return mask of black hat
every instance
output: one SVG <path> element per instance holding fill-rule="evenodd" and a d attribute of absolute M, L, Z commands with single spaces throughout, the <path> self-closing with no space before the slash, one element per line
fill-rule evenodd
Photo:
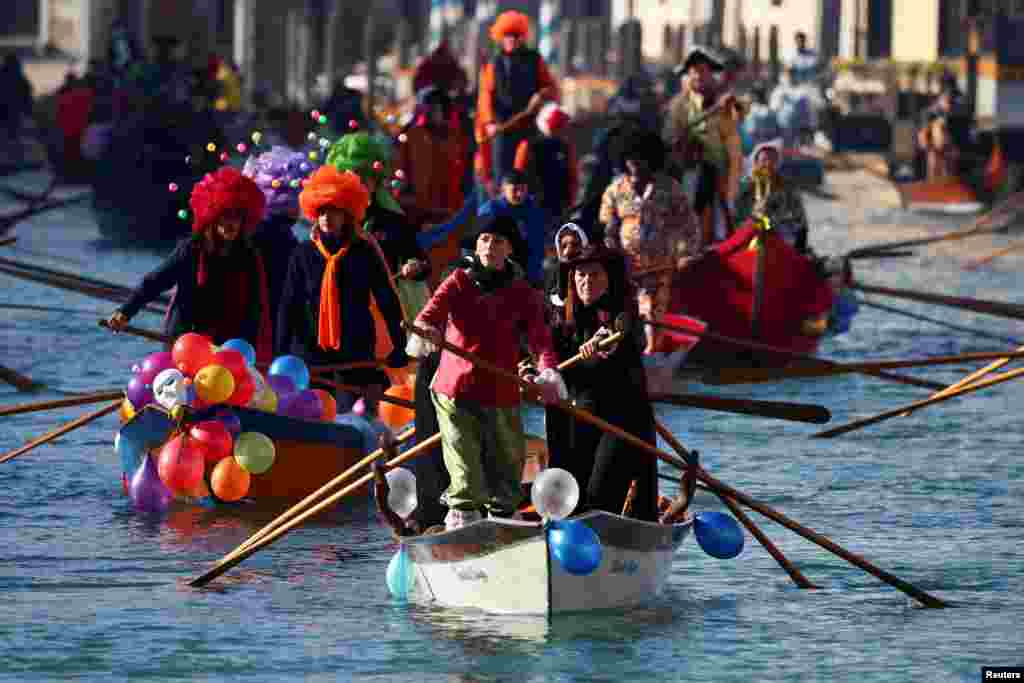
<path fill-rule="evenodd" d="M 461 243 L 462 248 L 475 250 L 477 240 L 481 234 L 488 233 L 503 236 L 512 244 L 514 253 L 519 255 L 524 249 L 524 241 L 517 222 L 513 217 L 507 214 L 499 213 L 478 217 L 475 228 L 471 233 L 464 236 Z"/>
<path fill-rule="evenodd" d="M 702 62 L 708 64 L 713 71 L 720 71 L 724 69 L 724 64 L 722 59 L 717 52 L 710 48 L 702 46 L 695 46 L 690 50 L 685 61 L 674 70 L 675 76 L 681 76 L 686 73 L 693 64 Z"/>
<path fill-rule="evenodd" d="M 620 167 L 624 168 L 626 160 L 630 159 L 637 160 L 642 159 L 647 161 L 653 171 L 659 171 L 665 166 L 667 152 L 664 142 L 658 134 L 652 131 L 638 129 L 627 131 L 615 137 L 611 145 L 612 158 Z"/>
<path fill-rule="evenodd" d="M 609 286 L 607 295 L 610 301 L 625 300 L 629 289 L 629 282 L 627 274 L 627 258 L 625 253 L 619 250 L 609 248 L 601 244 L 594 244 L 583 249 L 579 256 L 567 262 L 561 263 L 559 271 L 558 293 L 563 301 L 567 301 L 569 289 L 572 285 L 572 273 L 579 266 L 589 263 L 599 263 L 604 267 L 609 279 Z"/>

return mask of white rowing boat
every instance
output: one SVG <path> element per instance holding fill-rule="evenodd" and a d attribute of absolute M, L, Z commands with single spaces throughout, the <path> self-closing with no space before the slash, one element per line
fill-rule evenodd
<path fill-rule="evenodd" d="M 682 523 L 667 525 L 641 521 L 601 511 L 594 511 L 569 520 L 589 526 L 599 537 L 602 549 L 600 564 L 586 576 L 570 574 L 554 556 L 549 533 L 541 524 L 501 519 L 485 519 L 453 531 L 401 539 L 411 575 L 409 599 L 449 607 L 479 609 L 490 613 L 522 615 L 556 613 L 627 607 L 643 603 L 661 592 L 669 575 L 675 551 L 689 535 L 694 523 L 691 516 Z"/>

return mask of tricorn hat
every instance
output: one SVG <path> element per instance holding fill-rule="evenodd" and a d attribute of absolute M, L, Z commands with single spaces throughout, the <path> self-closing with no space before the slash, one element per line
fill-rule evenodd
<path fill-rule="evenodd" d="M 675 68 L 674 73 L 677 77 L 685 74 L 693 64 L 704 62 L 709 65 L 713 71 L 720 71 L 724 69 L 725 65 L 720 55 L 714 50 L 708 47 L 698 45 L 693 47 L 689 52 L 684 62 Z"/>

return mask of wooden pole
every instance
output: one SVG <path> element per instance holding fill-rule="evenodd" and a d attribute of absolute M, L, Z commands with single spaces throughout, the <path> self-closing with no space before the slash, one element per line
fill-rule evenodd
<path fill-rule="evenodd" d="M 971 298 L 967 297 L 958 297 L 934 294 L 905 289 L 877 286 L 854 282 L 851 287 L 865 292 L 933 304 L 1017 320 L 1024 320 L 1024 305 Z"/>
<path fill-rule="evenodd" d="M 0 365 L 0 380 L 15 387 L 18 391 L 25 392 L 37 391 L 44 386 L 38 383 L 8 367 Z"/>
<path fill-rule="evenodd" d="M 123 401 L 119 400 L 105 407 L 81 417 L 28 443 L 23 446 L 0 457 L 0 464 L 7 462 L 39 446 L 54 440 L 69 432 L 117 410 Z"/>
<path fill-rule="evenodd" d="M 124 395 L 124 391 L 118 390 L 104 391 L 71 398 L 23 404 L 14 406 L 0 408 L 0 417 L 29 413 L 101 402 L 121 399 Z"/>

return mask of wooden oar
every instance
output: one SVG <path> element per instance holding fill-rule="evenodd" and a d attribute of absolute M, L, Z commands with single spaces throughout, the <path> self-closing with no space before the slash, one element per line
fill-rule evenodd
<path fill-rule="evenodd" d="M 18 449 L 9 452 L 0 457 L 0 464 L 13 459 L 39 446 L 54 440 L 69 432 L 117 410 L 121 405 L 122 401 L 118 400 L 94 412 L 83 416 L 26 444 Z"/>
<path fill-rule="evenodd" d="M 668 323 L 657 321 L 645 321 L 645 323 L 659 328 L 666 329 L 694 336 L 710 339 L 729 344 L 797 359 L 809 360 L 819 364 L 829 365 L 833 362 L 809 354 L 798 352 L 745 339 L 734 338 L 708 331 L 696 332 Z M 929 381 L 884 371 L 865 371 L 864 374 L 900 383 L 936 390 L 943 389 L 944 385 Z"/>
<path fill-rule="evenodd" d="M 370 360 L 366 361 L 357 361 L 348 363 L 340 364 L 314 365 L 309 367 L 311 374 L 318 374 L 342 372 L 360 369 L 375 369 L 385 367 L 386 363 L 381 360 Z"/>
<path fill-rule="evenodd" d="M 124 333 L 166 344 L 172 344 L 174 340 L 170 337 L 161 333 L 136 327 L 129 325 L 120 330 L 115 330 L 105 318 L 98 321 L 99 326 L 103 327 L 117 333 Z"/>
<path fill-rule="evenodd" d="M 317 377 L 315 381 L 320 384 L 324 384 L 339 390 L 359 395 L 365 395 L 369 398 L 378 400 L 405 408 L 415 410 L 415 403 L 406 399 L 386 394 L 382 392 L 368 392 L 367 388 L 363 386 L 346 384 L 337 382 L 321 377 Z"/>
<path fill-rule="evenodd" d="M 120 292 L 129 296 L 133 291 L 131 287 L 108 281 L 80 275 L 66 271 L 45 267 L 19 260 L 0 257 L 0 265 L 42 275 L 48 275 L 59 279 L 94 287 L 103 288 Z M 167 295 L 161 295 L 154 301 L 165 305 L 171 301 Z"/>
<path fill-rule="evenodd" d="M 843 434 L 898 416 L 965 394 L 1008 381 L 1024 375 L 1024 368 L 992 376 L 987 379 L 975 382 L 950 391 L 941 396 L 936 396 L 901 407 L 883 412 L 874 416 L 858 420 L 812 435 L 815 438 L 830 438 Z"/>
<path fill-rule="evenodd" d="M 990 315 L 1018 320 L 1024 320 L 1024 305 L 1000 302 L 964 297 L 957 297 L 905 289 L 868 285 L 858 282 L 852 282 L 851 287 L 865 292 L 898 298 L 956 308 Z"/>
<path fill-rule="evenodd" d="M 103 315 L 102 311 L 48 306 L 25 304 L 4 303 L 0 303 L 0 310 L 13 310 L 43 312 L 57 313 L 69 315 L 87 315 L 93 317 Z"/>
<path fill-rule="evenodd" d="M 294 518 L 315 504 L 321 498 L 355 475 L 361 470 L 366 468 L 373 464 L 384 452 L 384 448 L 378 448 L 307 496 L 258 530 L 231 552 L 218 561 L 219 566 L 229 561 L 289 520 Z M 401 443 L 415 435 L 415 428 L 411 428 L 396 437 L 396 444 Z"/>
<path fill-rule="evenodd" d="M 76 196 L 63 199 L 47 201 L 34 205 L 30 206 L 25 209 L 6 215 L 0 216 L 0 232 L 8 230 L 20 222 L 40 213 L 82 201 L 87 198 L 84 196 Z"/>
<path fill-rule="evenodd" d="M 980 337 L 1016 345 L 1020 343 L 1017 339 L 1007 337 L 966 326 L 952 323 L 887 305 L 881 304 L 858 297 L 858 304 L 904 316 L 912 319 L 930 323 L 954 330 L 968 333 Z"/>
<path fill-rule="evenodd" d="M 0 246 L 8 246 L 15 243 L 19 239 L 15 236 L 4 238 L 4 239 L 0 240 Z"/>
<path fill-rule="evenodd" d="M 948 241 L 956 241 L 974 236 L 997 233 L 1006 229 L 1014 218 L 1014 213 L 1024 210 L 1024 191 L 1013 194 L 1007 198 L 998 206 L 979 217 L 966 229 L 931 237 L 868 245 L 848 252 L 846 258 L 855 258 L 862 255 Z"/>
<path fill-rule="evenodd" d="M 0 417 L 47 410 L 115 400 L 123 398 L 124 394 L 123 390 L 110 390 L 112 391 L 99 392 L 63 399 L 30 403 L 0 408 Z"/>
<path fill-rule="evenodd" d="M 976 352 L 928 358 L 850 363 L 834 363 L 828 366 L 821 366 L 773 368 L 716 368 L 709 371 L 708 377 L 716 384 L 735 384 L 754 383 L 799 378 L 814 378 L 877 370 L 922 367 L 975 362 L 1006 358 L 1024 358 L 1024 352 L 1013 352 Z"/>
<path fill-rule="evenodd" d="M 944 397 L 961 388 L 969 385 L 980 380 L 984 377 L 1009 363 L 1011 359 L 1008 355 L 974 372 L 969 374 L 957 382 L 934 394 L 930 398 L 939 398 Z M 1024 352 L 1024 344 L 1016 349 L 1016 353 Z"/>
<path fill-rule="evenodd" d="M 873 575 L 892 586 L 913 597 L 927 607 L 945 607 L 945 602 L 876 567 L 864 559 L 847 551 L 830 540 L 790 519 L 781 513 L 714 478 L 701 468 L 697 466 L 697 477 L 714 492 L 729 496 L 746 506 L 768 517 Z M 672 455 L 586 411 L 578 408 L 564 401 L 556 401 L 552 405 L 588 423 L 673 466 L 685 471 L 688 465 L 677 456 Z M 529 382 L 487 361 L 413 325 L 407 324 L 409 330 L 433 342 L 442 348 L 463 358 L 507 381 L 519 384 L 528 398 L 537 402 L 536 388 Z"/>
<path fill-rule="evenodd" d="M 308 509 L 303 511 L 282 523 L 243 549 L 234 551 L 205 573 L 189 581 L 189 585 L 193 587 L 203 586 L 265 547 L 308 519 L 334 504 L 347 495 L 359 489 L 373 480 L 374 474 L 370 472 Z M 403 454 L 385 463 L 384 467 L 388 469 L 395 468 L 429 450 L 440 442 L 440 434 L 436 434 Z"/>
<path fill-rule="evenodd" d="M 1024 248 L 1024 241 L 1018 241 L 1003 248 L 995 251 L 985 256 L 968 262 L 964 267 L 965 270 L 971 270 L 976 269 L 991 262 L 997 258 Z"/>
<path fill-rule="evenodd" d="M 128 295 L 105 288 L 76 283 L 68 280 L 26 271 L 18 268 L 0 265 L 0 273 L 14 277 L 35 282 L 70 291 L 117 303 L 123 303 L 128 299 Z M 150 303 L 143 310 L 163 315 L 164 310 Z"/>
<path fill-rule="evenodd" d="M 782 568 L 786 571 L 797 586 L 804 589 L 814 589 L 819 588 L 807 579 L 784 555 L 748 516 L 743 512 L 732 498 L 713 491 L 727 506 L 733 514 L 763 546 Z M 682 456 L 688 455 L 688 451 L 663 424 L 656 420 L 655 425 L 658 434 L 678 453 Z M 712 490 L 701 483 L 700 487 L 706 490 Z"/>
<path fill-rule="evenodd" d="M 831 418 L 831 413 L 824 407 L 819 405 L 731 398 L 705 395 L 670 393 L 651 393 L 648 399 L 653 403 L 667 403 L 673 405 L 740 414 L 783 420 L 817 424 L 826 424 Z"/>

